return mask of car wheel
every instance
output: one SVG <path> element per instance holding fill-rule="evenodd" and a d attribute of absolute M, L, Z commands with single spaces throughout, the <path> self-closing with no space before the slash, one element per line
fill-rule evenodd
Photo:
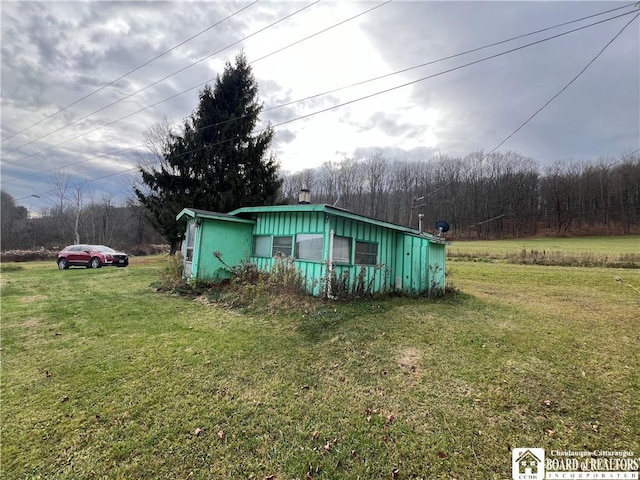
<path fill-rule="evenodd" d="M 57 263 L 60 270 L 68 269 L 69 268 L 69 264 L 68 261 L 64 258 L 60 258 Z"/>
<path fill-rule="evenodd" d="M 90 262 L 90 267 L 94 269 L 100 268 L 102 265 L 102 264 L 99 258 L 95 257 L 93 257 Z"/>

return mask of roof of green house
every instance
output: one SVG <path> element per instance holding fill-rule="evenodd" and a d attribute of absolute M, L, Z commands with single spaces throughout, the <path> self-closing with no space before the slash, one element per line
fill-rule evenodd
<path fill-rule="evenodd" d="M 322 212 L 331 215 L 366 222 L 375 225 L 380 226 L 412 235 L 426 237 L 435 242 L 441 243 L 445 243 L 445 239 L 437 237 L 427 233 L 421 233 L 411 228 L 379 220 L 366 216 L 354 213 L 347 210 L 324 204 L 297 204 L 295 205 L 258 206 L 254 207 L 243 207 L 232 211 L 227 214 L 233 216 L 242 215 L 249 215 L 259 213 L 292 212 Z"/>
<path fill-rule="evenodd" d="M 235 222 L 244 223 L 255 223 L 254 220 L 237 217 L 230 214 L 216 212 L 198 209 L 190 208 L 185 208 L 181 211 L 180 211 L 176 217 L 176 220 L 179 220 L 185 217 L 197 218 L 218 219 Z"/>

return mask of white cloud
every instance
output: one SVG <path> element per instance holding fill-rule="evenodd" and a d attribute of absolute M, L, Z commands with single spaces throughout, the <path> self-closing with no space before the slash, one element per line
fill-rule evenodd
<path fill-rule="evenodd" d="M 370 2 L 322 2 L 134 96 L 44 138 L 37 139 L 237 41 L 304 6 L 296 2 L 261 2 L 87 99 L 2 144 L 2 188 L 18 198 L 45 191 L 47 171 L 65 167 L 77 178 L 97 178 L 135 166 L 133 151 L 103 158 L 96 157 L 142 143 L 145 128 L 165 117 L 178 122 L 197 106 L 197 89 L 42 153 L 38 152 L 214 78 L 242 48 L 252 62 L 266 108 L 352 84 L 548 26 L 625 5 L 609 2 L 394 2 L 273 55 L 269 54 L 377 5 Z M 435 150 L 458 156 L 495 146 L 572 78 L 631 17 L 626 17 L 521 51 L 280 126 L 274 147 L 282 167 L 292 171 L 380 149 L 388 155 L 421 158 Z M 2 9 L 2 136 L 3 140 L 111 81 L 234 12 L 248 3 L 222 2 L 193 3 L 92 1 L 84 3 L 62 2 L 3 2 Z M 591 158 L 631 151 L 640 144 L 640 61 L 639 28 L 637 19 L 570 88 L 505 146 L 543 162 L 565 158 Z M 264 113 L 262 119 L 276 124 L 376 93 L 544 37 L 547 33 L 407 72 Z M 98 191 L 121 191 L 121 181 L 113 177 L 89 185 Z M 14 152 L 9 151 L 33 140 L 32 144 Z"/>

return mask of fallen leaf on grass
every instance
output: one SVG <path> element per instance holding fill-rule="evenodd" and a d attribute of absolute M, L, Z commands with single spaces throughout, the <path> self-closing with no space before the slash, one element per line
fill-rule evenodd
<path fill-rule="evenodd" d="M 219 430 L 221 431 L 218 431 L 217 435 L 219 439 L 223 439 L 225 435 L 225 432 L 223 430 Z"/>
<path fill-rule="evenodd" d="M 65 402 L 69 400 L 69 396 L 68 395 L 64 395 L 64 396 L 60 398 L 60 402 Z"/>
<path fill-rule="evenodd" d="M 398 468 L 394 468 L 391 473 L 392 480 L 393 479 L 397 479 L 399 474 L 399 470 Z"/>
<path fill-rule="evenodd" d="M 450 456 L 446 453 L 441 451 L 439 452 L 438 453 L 438 457 L 444 459 L 448 458 Z"/>
<path fill-rule="evenodd" d="M 195 436 L 199 436 L 202 432 L 202 429 L 200 428 L 196 428 L 193 433 Z"/>

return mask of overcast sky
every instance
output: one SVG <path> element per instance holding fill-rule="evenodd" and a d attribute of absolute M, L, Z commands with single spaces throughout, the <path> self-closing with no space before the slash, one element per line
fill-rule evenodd
<path fill-rule="evenodd" d="M 214 79 L 242 49 L 252 65 L 264 107 L 262 126 L 270 122 L 278 132 L 272 148 L 284 170 L 294 171 L 349 157 L 361 158 L 378 149 L 389 158 L 428 159 L 438 152 L 460 157 L 478 150 L 492 150 L 564 87 L 628 24 L 632 21 L 581 76 L 502 147 L 536 159 L 542 167 L 550 162 L 618 157 L 640 148 L 640 30 L 633 2 L 413 2 L 261 1 L 255 2 L 137 2 L 107 1 L 69 2 L 1 2 L 2 188 L 34 212 L 49 207 L 52 199 L 48 181 L 54 172 L 64 170 L 94 198 L 129 196 L 145 129 L 164 118 L 178 123 L 195 109 L 201 85 Z M 626 8 L 449 59 L 437 60 L 620 7 Z M 142 65 L 207 28 L 212 28 L 148 64 Z M 582 30 L 533 45 L 525 45 L 584 26 Z M 514 49 L 518 50 L 468 66 L 464 65 Z M 588 25 L 622 14 L 624 16 L 592 26 Z M 385 78 L 345 88 L 381 76 Z M 110 86 L 106 85 L 139 67 Z"/>

